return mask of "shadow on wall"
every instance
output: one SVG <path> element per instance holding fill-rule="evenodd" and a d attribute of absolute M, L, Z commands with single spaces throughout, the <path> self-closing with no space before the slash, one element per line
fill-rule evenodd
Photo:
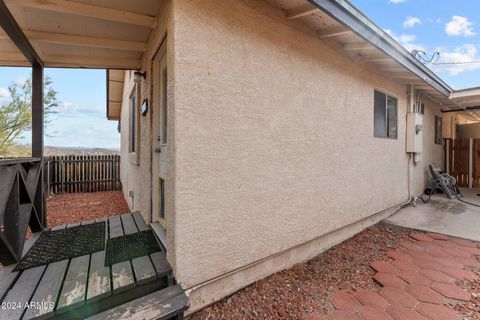
<path fill-rule="evenodd" d="M 464 124 L 457 124 L 456 129 L 456 134 L 457 138 L 473 138 L 480 139 L 480 122 L 476 123 Z"/>

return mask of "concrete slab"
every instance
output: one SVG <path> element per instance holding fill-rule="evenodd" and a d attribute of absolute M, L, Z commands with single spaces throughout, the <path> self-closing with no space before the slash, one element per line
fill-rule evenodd
<path fill-rule="evenodd" d="M 464 203 L 457 200 L 448 200 L 443 194 L 434 194 L 429 203 L 425 204 L 419 199 L 415 208 L 413 205 L 406 206 L 390 217 L 384 220 L 384 222 L 404 227 L 421 230 L 435 232 L 476 241 L 480 241 L 480 207 Z M 480 189 L 462 189 L 464 196 L 463 200 L 480 205 L 480 197 L 476 195 L 480 193 Z"/>

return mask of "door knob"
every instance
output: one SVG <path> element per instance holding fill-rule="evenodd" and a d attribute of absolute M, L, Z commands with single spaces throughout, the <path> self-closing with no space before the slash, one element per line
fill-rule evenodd
<path fill-rule="evenodd" d="M 155 153 L 161 153 L 161 147 L 156 147 L 154 150 Z"/>

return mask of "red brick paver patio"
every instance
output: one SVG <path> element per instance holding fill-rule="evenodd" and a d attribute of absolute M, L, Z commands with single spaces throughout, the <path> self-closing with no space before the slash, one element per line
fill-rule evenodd
<path fill-rule="evenodd" d="M 475 268 L 480 268 L 480 264 L 473 256 L 480 256 L 480 249 L 476 243 L 467 240 L 451 238 L 441 234 L 413 232 L 411 236 L 417 243 L 413 243 L 405 241 L 401 242 L 402 250 L 392 250 L 387 254 L 391 261 L 374 261 L 370 267 L 376 271 L 373 279 L 383 287 L 378 293 L 367 289 L 362 289 L 352 292 L 339 291 L 331 294 L 329 298 L 335 309 L 330 315 L 308 315 L 303 319 L 316 320 L 339 320 L 343 319 L 376 320 L 461 320 L 462 316 L 456 313 L 451 306 L 461 302 L 470 301 L 472 297 L 471 293 L 461 287 L 461 281 L 474 281 L 480 278 L 471 270 Z"/>

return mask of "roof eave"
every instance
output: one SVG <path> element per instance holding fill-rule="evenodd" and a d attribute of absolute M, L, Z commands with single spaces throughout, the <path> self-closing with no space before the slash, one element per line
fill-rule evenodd
<path fill-rule="evenodd" d="M 419 61 L 400 44 L 383 30 L 374 23 L 359 10 L 346 0 L 307 0 L 313 5 L 321 10 L 331 17 L 351 30 L 360 37 L 393 59 L 427 83 L 445 97 L 449 97 L 454 90 Z"/>

